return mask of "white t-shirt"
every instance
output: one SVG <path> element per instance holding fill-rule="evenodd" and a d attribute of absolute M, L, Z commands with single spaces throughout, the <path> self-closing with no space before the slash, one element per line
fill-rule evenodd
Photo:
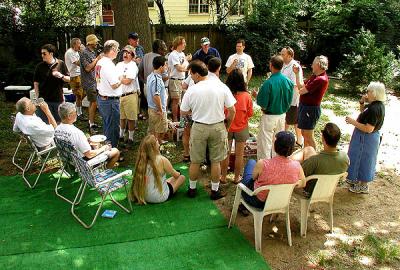
<path fill-rule="evenodd" d="M 245 53 L 238 55 L 240 54 L 235 53 L 229 57 L 225 66 L 228 67 L 230 67 L 236 58 L 238 61 L 236 68 L 241 69 L 244 77 L 245 81 L 247 81 L 247 71 L 250 69 L 254 68 L 254 64 L 251 57 L 247 54 Z"/>
<path fill-rule="evenodd" d="M 29 135 L 34 144 L 38 147 L 44 147 L 50 145 L 53 141 L 54 133 L 54 129 L 52 125 L 46 123 L 40 118 L 35 115 L 25 115 L 18 112 L 16 116 L 13 128 L 13 132 L 21 132 L 26 135 Z"/>
<path fill-rule="evenodd" d="M 165 173 L 162 175 L 160 175 L 161 179 L 162 189 L 161 193 L 157 188 L 155 176 L 154 176 L 152 167 L 148 164 L 147 167 L 146 172 L 147 180 L 146 184 L 145 201 L 149 203 L 159 203 L 163 202 L 167 200 L 169 195 L 169 190 Z M 163 165 L 161 164 L 160 164 L 162 160 L 162 156 L 159 154 L 156 158 L 156 166 L 159 167 Z"/>
<path fill-rule="evenodd" d="M 92 149 L 84 133 L 79 129 L 73 125 L 71 124 L 67 124 L 61 123 L 56 127 L 55 132 L 55 137 L 60 139 L 66 141 L 70 142 L 77 150 L 81 155 L 83 157 L 85 152 L 86 152 Z"/>
<path fill-rule="evenodd" d="M 110 58 L 106 57 L 102 57 L 97 63 L 95 68 L 95 72 L 97 84 L 97 89 L 100 95 L 104 96 L 113 97 L 122 95 L 122 89 L 123 88 L 119 87 L 113 90 L 111 86 L 120 82 L 115 64 L 114 64 Z"/>
<path fill-rule="evenodd" d="M 168 57 L 168 66 L 170 70 L 170 78 L 179 79 L 184 79 L 185 77 L 185 72 L 180 72 L 176 69 L 175 65 L 182 65 L 186 67 L 188 66 L 188 62 L 185 57 L 185 55 L 183 52 L 179 52 L 175 50 L 171 52 Z"/>
<path fill-rule="evenodd" d="M 116 67 L 118 75 L 118 77 L 125 75 L 127 79 L 132 79 L 131 83 L 128 85 L 121 84 L 122 92 L 123 94 L 131 92 L 137 92 L 137 89 L 139 89 L 138 74 L 138 68 L 135 62 L 133 61 L 128 62 L 130 63 L 126 63 L 122 61 L 118 63 Z"/>
<path fill-rule="evenodd" d="M 293 59 L 286 65 L 285 63 L 282 68 L 281 73 L 289 78 L 294 84 L 296 87 L 296 76 L 294 72 L 293 71 L 293 65 L 297 65 L 299 67 L 300 83 L 304 84 L 303 83 L 303 72 L 301 66 Z M 299 91 L 295 91 L 294 90 L 293 95 L 291 106 L 297 106 L 299 105 L 299 101 L 300 95 L 298 92 Z"/>
<path fill-rule="evenodd" d="M 183 97 L 181 108 L 182 111 L 192 111 L 192 119 L 194 121 L 206 124 L 214 124 L 225 120 L 224 107 L 228 108 L 234 106 L 236 100 L 227 86 L 222 82 L 215 80 L 206 79 L 197 83 L 192 86 L 190 86 Z"/>
<path fill-rule="evenodd" d="M 65 56 L 65 63 L 67 67 L 70 74 L 70 77 L 75 77 L 80 76 L 80 65 L 77 65 L 73 63 L 80 60 L 80 58 L 79 53 L 71 48 L 70 48 L 66 51 Z"/>

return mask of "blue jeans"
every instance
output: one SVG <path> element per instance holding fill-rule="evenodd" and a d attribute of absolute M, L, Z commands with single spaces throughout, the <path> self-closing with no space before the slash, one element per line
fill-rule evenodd
<path fill-rule="evenodd" d="M 255 160 L 251 159 L 250 159 L 245 166 L 243 176 L 241 183 L 242 183 L 251 190 L 254 191 L 254 181 L 252 177 L 252 173 L 257 162 Z M 242 191 L 242 196 L 245 201 L 252 206 L 260 209 L 264 208 L 265 202 L 261 201 L 256 197 L 258 196 L 250 196 L 246 193 Z"/>
<path fill-rule="evenodd" d="M 102 117 L 103 123 L 103 129 L 104 135 L 108 138 L 106 139 L 111 141 L 112 147 L 117 147 L 119 136 L 119 129 L 120 111 L 119 107 L 120 103 L 119 99 L 113 99 L 103 100 L 97 95 L 97 103 L 99 111 Z"/>
<path fill-rule="evenodd" d="M 58 113 L 58 108 L 61 103 L 62 105 L 62 102 L 46 102 L 48 105 L 50 111 L 57 123 L 60 123 L 61 121 L 60 117 Z M 47 117 L 39 107 L 38 107 L 35 113 L 39 117 L 46 123 L 49 124 L 48 118 Z"/>

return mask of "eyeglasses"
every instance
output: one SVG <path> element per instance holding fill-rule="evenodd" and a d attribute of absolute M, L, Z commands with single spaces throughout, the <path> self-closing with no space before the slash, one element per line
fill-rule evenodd
<path fill-rule="evenodd" d="M 119 51 L 120 53 L 120 49 L 118 48 L 113 48 L 114 51 L 118 53 Z"/>

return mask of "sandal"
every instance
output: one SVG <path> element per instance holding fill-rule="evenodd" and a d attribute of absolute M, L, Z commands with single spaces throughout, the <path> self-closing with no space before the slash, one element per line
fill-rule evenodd
<path fill-rule="evenodd" d="M 241 176 L 238 177 L 240 178 L 235 181 L 236 180 L 231 181 L 235 184 L 238 184 L 242 182 L 243 177 Z"/>
<path fill-rule="evenodd" d="M 190 155 L 186 155 L 188 156 L 184 155 L 183 158 L 183 162 L 190 162 Z"/>

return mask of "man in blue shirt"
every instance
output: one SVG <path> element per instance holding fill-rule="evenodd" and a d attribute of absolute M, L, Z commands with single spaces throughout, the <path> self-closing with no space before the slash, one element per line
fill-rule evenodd
<path fill-rule="evenodd" d="M 201 48 L 194 53 L 192 57 L 192 60 L 199 60 L 203 62 L 207 65 L 208 64 L 208 60 L 213 57 L 217 57 L 221 59 L 220 55 L 217 49 L 210 46 L 210 42 L 209 38 L 205 37 L 204 36 L 201 40 L 200 45 L 201 43 Z"/>
<path fill-rule="evenodd" d="M 164 133 L 168 130 L 167 119 L 167 113 L 166 109 L 167 99 L 167 94 L 165 86 L 162 78 L 162 74 L 166 71 L 168 67 L 164 56 L 156 56 L 153 60 L 153 66 L 154 70 L 147 78 L 147 97 L 149 120 L 148 132 L 154 134 L 161 144 Z"/>

